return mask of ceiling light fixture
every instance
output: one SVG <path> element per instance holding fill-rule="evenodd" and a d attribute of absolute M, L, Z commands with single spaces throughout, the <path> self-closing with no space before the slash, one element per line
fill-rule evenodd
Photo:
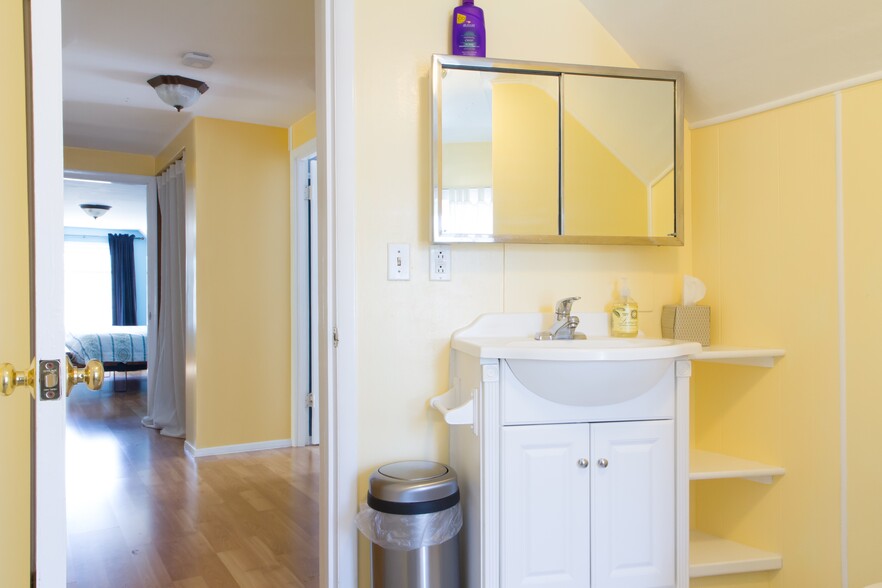
<path fill-rule="evenodd" d="M 159 97 L 166 103 L 180 111 L 185 108 L 195 104 L 201 94 L 205 93 L 209 88 L 206 83 L 181 76 L 171 75 L 159 75 L 147 81 L 148 84 L 155 89 Z"/>
<path fill-rule="evenodd" d="M 100 217 L 107 213 L 111 209 L 111 205 L 95 204 L 88 204 L 84 203 L 79 205 L 82 210 L 88 215 L 92 217 L 97 220 Z"/>

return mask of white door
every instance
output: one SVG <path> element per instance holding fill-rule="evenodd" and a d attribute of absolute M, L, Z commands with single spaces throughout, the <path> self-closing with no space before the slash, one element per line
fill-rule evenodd
<path fill-rule="evenodd" d="M 592 588 L 619 588 L 674 587 L 675 577 L 674 425 L 673 420 L 601 423 L 591 425 L 591 509 L 592 529 L 591 544 Z"/>
<path fill-rule="evenodd" d="M 503 462 L 501 486 L 502 490 L 502 587 L 529 586 L 585 588 L 589 585 L 589 516 L 589 428 L 587 424 L 511 426 L 503 428 L 502 444 Z"/>
<path fill-rule="evenodd" d="M 37 586 L 62 587 L 66 585 L 65 429 L 66 409 L 66 379 L 63 373 L 50 374 L 50 367 L 60 365 L 64 357 L 63 298 L 63 172 L 61 11 L 60 0 L 48 0 L 39 2 L 24 2 L 31 9 L 30 25 L 31 69 L 33 212 L 32 237 L 32 320 L 33 346 L 38 367 L 35 386 L 33 445 L 34 559 Z M 56 376 L 59 386 L 54 387 Z"/>
<path fill-rule="evenodd" d="M 28 204 L 27 136 L 22 2 L 5 2 L 0 5 L 0 44 L 3 48 L 4 91 L 0 95 L 0 153 L 0 208 L 4 227 L 0 231 L 0 252 L 5 281 L 0 293 L 0 363 L 7 363 L 15 369 L 22 371 L 28 369 L 32 356 L 30 341 L 30 270 Z M 31 396 L 27 390 L 21 389 L 0 397 L 0 497 L 0 586 L 29 586 L 31 573 L 30 471 L 31 467 L 30 435 L 31 427 Z"/>

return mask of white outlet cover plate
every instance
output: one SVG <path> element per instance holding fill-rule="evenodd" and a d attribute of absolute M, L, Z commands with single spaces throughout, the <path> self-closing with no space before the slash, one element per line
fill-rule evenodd
<path fill-rule="evenodd" d="M 432 245 L 430 248 L 430 280 L 437 281 L 447 281 L 451 280 L 451 249 L 450 245 Z"/>

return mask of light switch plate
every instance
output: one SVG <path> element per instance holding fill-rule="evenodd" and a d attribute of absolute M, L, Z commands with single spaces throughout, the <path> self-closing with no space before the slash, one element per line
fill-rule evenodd
<path fill-rule="evenodd" d="M 387 279 L 395 281 L 410 280 L 409 244 L 403 243 L 391 243 L 387 245 Z"/>

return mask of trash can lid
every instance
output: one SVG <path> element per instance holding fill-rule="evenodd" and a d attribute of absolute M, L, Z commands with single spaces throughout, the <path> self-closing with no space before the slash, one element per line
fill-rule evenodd
<path fill-rule="evenodd" d="M 451 467 L 439 463 L 427 461 L 404 461 L 383 465 L 369 477 L 368 503 L 373 509 L 385 512 L 400 511 L 393 505 L 396 503 L 410 505 L 424 504 L 418 511 L 431 512 L 448 508 L 459 501 L 459 494 L 456 473 Z M 419 514 L 410 509 L 403 509 L 407 512 L 396 512 L 393 514 Z"/>

